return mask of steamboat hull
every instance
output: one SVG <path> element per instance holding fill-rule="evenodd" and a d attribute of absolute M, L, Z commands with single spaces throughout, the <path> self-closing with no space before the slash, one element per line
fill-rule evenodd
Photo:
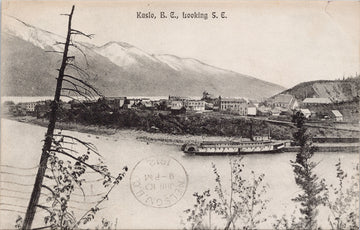
<path fill-rule="evenodd" d="M 222 145 L 216 144 L 187 144 L 183 145 L 182 149 L 184 153 L 191 155 L 239 155 L 252 154 L 269 153 L 273 153 L 282 152 L 285 146 L 285 143 L 272 143 L 267 142 L 265 143 L 245 143 L 241 145 L 238 144 L 234 145 L 230 143 L 228 144 L 220 144 Z"/>

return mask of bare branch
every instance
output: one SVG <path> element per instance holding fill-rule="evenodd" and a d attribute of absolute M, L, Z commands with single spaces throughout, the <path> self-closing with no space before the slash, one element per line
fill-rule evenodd
<path fill-rule="evenodd" d="M 78 102 L 80 104 L 88 111 L 90 111 L 84 103 L 78 99 L 70 95 L 67 95 L 61 94 L 61 97 L 65 97 L 73 100 Z"/>
<path fill-rule="evenodd" d="M 51 214 L 53 213 L 48 209 L 50 208 L 45 206 L 38 204 L 36 206 L 47 211 Z"/>
<path fill-rule="evenodd" d="M 81 79 L 79 79 L 70 75 L 66 75 L 65 73 L 64 77 L 67 77 L 77 81 L 83 84 L 87 87 L 94 91 L 95 93 L 96 94 L 101 97 L 102 96 L 100 92 L 98 92 L 98 90 L 94 87 L 85 81 Z"/>
<path fill-rule="evenodd" d="M 89 212 L 90 213 L 93 210 L 97 208 L 98 208 L 99 205 L 104 201 L 108 199 L 108 196 L 113 189 L 117 184 L 118 183 L 114 183 L 103 198 L 97 202 L 97 203 L 94 207 L 83 214 L 83 215 L 77 222 L 73 227 L 75 228 L 76 227 L 80 224 L 81 220 L 85 218 Z"/>
<path fill-rule="evenodd" d="M 68 153 L 67 152 L 54 150 L 53 152 L 56 152 L 62 154 L 71 158 L 77 161 L 91 169 L 96 172 L 100 174 L 101 175 L 106 176 L 111 178 L 116 179 L 116 178 L 112 176 L 109 173 L 109 175 L 102 172 L 94 167 L 94 166 L 87 163 L 75 157 Z"/>
<path fill-rule="evenodd" d="M 74 44 L 74 43 L 71 39 L 69 46 L 72 46 L 81 52 L 85 59 L 86 65 L 89 66 L 89 65 L 86 54 L 85 53 L 78 45 Z"/>
<path fill-rule="evenodd" d="M 52 193 L 52 195 L 56 201 L 60 204 L 62 203 L 57 199 L 58 197 L 56 193 L 51 189 L 47 186 L 43 184 L 42 187 L 48 190 Z"/>
<path fill-rule="evenodd" d="M 84 70 L 76 65 L 75 65 L 71 63 L 70 62 L 67 66 L 77 71 L 79 75 L 84 76 L 88 78 L 92 77 Z"/>
<path fill-rule="evenodd" d="M 61 134 L 53 134 L 53 136 L 57 136 L 72 139 L 70 140 L 74 140 L 78 142 L 83 145 L 91 151 L 98 155 L 98 156 L 102 157 L 98 152 L 96 148 L 92 143 L 88 142 L 81 141 L 81 140 L 72 136 Z"/>
<path fill-rule="evenodd" d="M 60 42 L 55 42 L 54 45 L 66 45 L 66 43 Z"/>
<path fill-rule="evenodd" d="M 62 80 L 69 83 L 77 90 L 80 90 L 77 88 L 83 89 L 85 93 L 89 94 L 89 95 L 92 99 L 96 99 L 95 95 L 92 93 L 93 92 L 89 90 L 89 88 L 79 85 L 69 80 L 65 79 Z"/>
<path fill-rule="evenodd" d="M 44 52 L 51 53 L 56 53 L 63 54 L 63 52 L 59 51 L 48 51 L 50 50 Z"/>
<path fill-rule="evenodd" d="M 91 97 L 87 95 L 87 94 L 78 90 L 64 87 L 61 89 L 64 90 L 72 92 L 79 94 L 79 95 L 84 97 L 85 98 L 89 100 L 91 100 Z"/>
<path fill-rule="evenodd" d="M 34 230 L 40 230 L 49 228 L 53 228 L 53 226 L 49 225 L 51 226 L 46 226 L 35 228 L 32 229 Z"/>
<path fill-rule="evenodd" d="M 43 184 L 42 183 L 42 187 L 50 191 L 55 198 L 56 196 L 56 195 L 54 191 L 49 187 Z"/>
<path fill-rule="evenodd" d="M 77 184 L 83 195 L 84 201 L 85 199 L 85 193 L 79 181 L 75 178 L 74 177 L 72 174 L 69 174 L 73 179 L 76 184 Z M 64 153 L 66 152 L 64 151 L 63 151 Z"/>
<path fill-rule="evenodd" d="M 71 29 L 71 34 L 77 34 L 82 35 L 89 38 L 90 39 L 95 35 L 93 34 L 86 34 L 80 31 L 75 29 Z"/>
<path fill-rule="evenodd" d="M 68 148 L 61 146 L 56 149 L 50 149 L 50 151 L 55 150 L 61 149 L 64 150 L 70 151 L 74 153 L 77 153 L 78 155 L 78 151 Z M 76 143 L 72 143 L 70 144 L 74 144 Z"/>

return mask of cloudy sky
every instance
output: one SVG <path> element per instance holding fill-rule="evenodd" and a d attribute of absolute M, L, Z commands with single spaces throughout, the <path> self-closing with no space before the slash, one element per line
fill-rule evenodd
<path fill-rule="evenodd" d="M 120 41 L 127 42 L 149 53 L 162 54 L 171 54 L 183 57 L 195 58 L 211 65 L 249 75 L 285 86 L 290 87 L 300 82 L 321 79 L 334 79 L 356 74 L 360 72 L 360 1 L 239 1 L 235 2 L 195 1 L 170 1 L 166 3 L 158 1 L 59 1 L 44 2 L 38 1 L 2 1 L 2 7 L 3 13 L 14 16 L 40 28 L 62 35 L 66 33 L 66 17 L 60 16 L 61 13 L 69 13 L 72 4 L 76 5 L 73 23 L 75 28 L 95 35 L 91 42 L 97 45 L 102 45 L 109 41 Z M 226 13 L 227 19 L 182 19 L 182 12 L 189 13 L 199 12 L 211 14 L 213 11 Z M 159 19 L 159 11 L 174 12 L 180 19 Z M 137 18 L 137 12 L 152 12 L 158 17 L 155 19 L 143 19 Z"/>

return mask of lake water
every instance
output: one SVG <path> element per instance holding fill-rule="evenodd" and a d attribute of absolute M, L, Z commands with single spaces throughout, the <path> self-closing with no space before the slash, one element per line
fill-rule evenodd
<path fill-rule="evenodd" d="M 215 163 L 222 178 L 224 187 L 228 192 L 230 173 L 229 162 L 230 156 L 185 156 L 177 146 L 154 143 L 141 142 L 123 132 L 112 136 L 99 136 L 67 131 L 67 133 L 95 144 L 109 166 L 111 172 L 119 172 L 126 165 L 130 171 L 125 178 L 113 191 L 110 195 L 109 200 L 101 205 L 102 209 L 98 212 L 94 221 L 86 227 L 93 227 L 100 223 L 102 216 L 116 224 L 118 228 L 125 228 L 180 229 L 184 227 L 181 223 L 185 218 L 184 210 L 192 207 L 195 201 L 192 193 L 214 188 L 215 182 L 211 164 Z M 17 216 L 26 209 L 36 171 L 36 166 L 39 161 L 44 134 L 46 129 L 41 127 L 9 120 L 1 119 L 1 165 L 0 228 L 13 228 Z M 130 189 L 130 172 L 139 161 L 150 156 L 171 156 L 183 165 L 188 175 L 189 180 L 187 189 L 183 197 L 173 206 L 166 208 L 157 208 L 145 206 L 135 198 Z M 283 213 L 291 213 L 295 206 L 291 199 L 295 197 L 299 190 L 295 183 L 290 161 L 295 159 L 295 153 L 281 153 L 277 154 L 262 154 L 246 155 L 242 161 L 246 164 L 244 175 L 248 175 L 253 170 L 256 174 L 265 173 L 264 181 L 268 186 L 266 197 L 271 199 L 263 216 L 267 217 L 275 214 L 280 217 Z M 320 178 L 325 178 L 328 184 L 337 184 L 336 177 L 335 165 L 340 157 L 344 168 L 350 174 L 354 173 L 353 169 L 359 161 L 359 155 L 355 153 L 316 153 L 313 161 L 321 161 L 316 170 Z M 91 195 L 84 201 L 80 198 L 72 204 L 76 209 L 79 216 L 83 208 L 92 207 L 89 203 L 96 200 L 96 193 L 101 190 L 101 185 L 88 183 L 85 192 Z M 322 228 L 328 228 L 327 217 L 329 213 L 326 208 L 320 208 L 319 221 Z M 36 215 L 37 220 L 33 227 L 43 226 L 41 219 L 42 211 Z M 262 228 L 272 228 L 273 221 L 269 217 L 267 222 L 258 227 Z M 15 166 L 22 169 L 14 169 L 8 166 Z M 95 179 L 99 177 L 89 173 Z M 21 175 L 8 174 L 10 173 L 21 174 Z M 18 183 L 7 183 L 6 181 Z"/>
<path fill-rule="evenodd" d="M 31 96 L 33 97 L 27 96 L 2 96 L 1 99 L 1 103 L 3 103 L 7 101 L 11 101 L 15 103 L 35 102 L 40 101 L 49 100 L 53 100 L 54 97 L 52 96 Z M 168 99 L 168 96 L 127 96 L 128 99 L 133 99 L 146 98 L 152 100 Z M 61 100 L 67 102 L 71 100 L 70 98 L 65 97 L 61 97 Z M 84 100 L 84 98 L 80 96 L 75 96 L 73 97 L 79 100 Z M 198 100 L 202 98 L 200 97 L 188 97 L 192 99 L 196 99 Z M 96 99 L 98 98 L 96 97 L 95 97 Z"/>

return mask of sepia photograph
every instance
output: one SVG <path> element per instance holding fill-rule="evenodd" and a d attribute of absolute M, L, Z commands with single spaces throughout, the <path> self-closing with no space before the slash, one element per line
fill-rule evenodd
<path fill-rule="evenodd" d="M 53 0 L 1 0 L 1 62 L 0 229 L 223 229 L 227 230 L 244 229 L 332 229 L 359 229 L 360 93 L 360 1 L 241 0 L 237 1 L 212 0 L 180 1 L 150 0 Z"/>

